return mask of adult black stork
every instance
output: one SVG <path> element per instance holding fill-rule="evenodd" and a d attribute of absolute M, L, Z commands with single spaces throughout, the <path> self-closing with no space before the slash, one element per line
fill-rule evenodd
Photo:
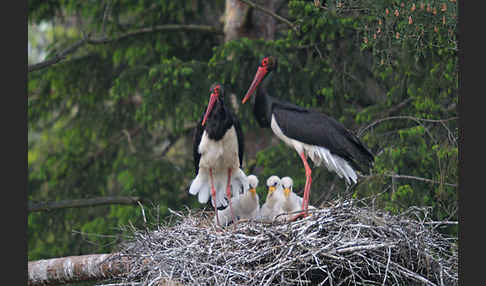
<path fill-rule="evenodd" d="M 349 185 L 357 182 L 356 170 L 367 173 L 373 164 L 374 156 L 362 142 L 339 122 L 325 114 L 304 108 L 278 99 L 269 95 L 272 90 L 268 87 L 273 70 L 277 68 L 277 60 L 272 56 L 266 56 L 262 60 L 251 84 L 242 102 L 246 102 L 256 90 L 256 95 L 252 101 L 254 114 L 259 125 L 264 128 L 271 128 L 276 136 L 297 151 L 305 167 L 306 181 L 302 205 L 302 212 L 294 218 L 307 215 L 310 189 L 312 180 L 311 174 L 312 172 L 307 161 L 308 156 L 315 165 L 319 166 L 323 163 L 329 170 L 337 173 L 340 178 L 344 178 Z"/>
<path fill-rule="evenodd" d="M 224 96 L 224 90 L 222 85 L 218 83 L 214 83 L 210 89 L 210 99 L 206 111 L 197 125 L 194 137 L 193 148 L 193 153 L 196 177 L 192 182 L 188 192 L 193 195 L 198 195 L 198 199 L 200 203 L 207 203 L 211 194 L 217 222 L 219 224 L 217 213 L 217 209 L 229 205 L 231 211 L 232 219 L 234 220 L 231 201 L 231 193 L 234 197 L 239 196 L 241 190 L 247 190 L 249 186 L 247 177 L 241 169 L 244 147 L 244 139 L 242 130 L 239 121 L 228 106 L 225 105 Z"/>

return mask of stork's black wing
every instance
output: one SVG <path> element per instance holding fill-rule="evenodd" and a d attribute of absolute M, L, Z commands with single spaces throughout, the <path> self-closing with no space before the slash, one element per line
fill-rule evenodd
<path fill-rule="evenodd" d="M 232 112 L 233 124 L 234 126 L 236 131 L 238 144 L 238 153 L 240 164 L 240 168 L 242 167 L 244 150 L 244 137 L 242 129 L 239 121 L 233 113 Z"/>
<path fill-rule="evenodd" d="M 194 131 L 193 142 L 193 156 L 195 169 L 195 173 L 197 176 L 199 169 L 199 163 L 201 156 L 202 155 L 198 152 L 198 148 L 204 131 L 204 126 L 202 126 L 202 121 L 203 117 L 201 117 L 201 118 L 197 124 Z"/>
<path fill-rule="evenodd" d="M 373 155 L 361 141 L 353 134 L 344 127 L 344 125 L 332 118 L 322 113 L 309 110 L 290 104 L 279 102 L 274 104 L 272 111 L 279 126 L 284 134 L 289 137 L 307 144 L 319 146 L 326 148 L 332 153 L 340 156 L 348 161 L 353 168 L 367 172 L 372 165 L 374 159 Z"/>

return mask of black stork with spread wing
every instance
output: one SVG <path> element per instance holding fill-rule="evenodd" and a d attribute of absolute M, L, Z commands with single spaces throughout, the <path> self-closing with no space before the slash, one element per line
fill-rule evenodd
<path fill-rule="evenodd" d="M 196 176 L 189 189 L 189 193 L 193 195 L 198 195 L 198 199 L 200 203 L 207 203 L 211 194 L 216 217 L 218 223 L 217 209 L 226 207 L 228 203 L 234 220 L 231 202 L 231 194 L 238 197 L 242 190 L 247 190 L 249 187 L 248 179 L 241 169 L 244 149 L 244 139 L 242 130 L 239 121 L 228 106 L 225 105 L 224 96 L 224 90 L 222 85 L 218 83 L 214 83 L 210 89 L 210 99 L 206 111 L 197 125 L 194 136 L 193 149 Z"/>
<path fill-rule="evenodd" d="M 310 189 L 312 180 L 310 167 L 307 161 L 308 156 L 317 167 L 323 164 L 331 171 L 336 172 L 340 178 L 344 178 L 347 184 L 357 183 L 357 177 L 356 170 L 367 173 L 373 164 L 374 156 L 362 142 L 339 122 L 332 118 L 322 113 L 306 109 L 301 107 L 278 99 L 269 95 L 272 90 L 268 88 L 271 72 L 277 68 L 277 60 L 272 55 L 263 58 L 255 76 L 242 102 L 246 102 L 256 90 L 256 95 L 252 101 L 254 114 L 259 125 L 265 128 L 271 128 L 276 136 L 287 144 L 295 149 L 300 156 L 305 168 L 306 179 L 302 207 L 303 211 L 295 217 L 307 216 Z"/>

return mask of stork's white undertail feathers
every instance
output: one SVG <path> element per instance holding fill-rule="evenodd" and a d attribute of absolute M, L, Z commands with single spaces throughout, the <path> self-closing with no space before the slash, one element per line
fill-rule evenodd
<path fill-rule="evenodd" d="M 202 168 L 201 168 L 198 174 L 191 184 L 189 191 L 190 194 L 194 195 L 198 194 L 198 201 L 201 203 L 207 203 L 211 196 L 211 188 L 209 172 Z M 213 179 L 214 185 L 216 192 L 216 207 L 226 207 L 228 204 L 228 200 L 226 196 L 227 173 L 223 172 L 213 172 Z M 233 197 L 238 197 L 240 194 L 240 190 L 248 189 L 249 184 L 246 176 L 242 170 L 238 168 L 236 172 L 232 172 L 231 177 L 231 191 Z"/>
<path fill-rule="evenodd" d="M 271 128 L 275 135 L 289 146 L 294 147 L 299 154 L 303 152 L 311 159 L 316 166 L 321 166 L 323 163 L 327 168 L 328 170 L 336 172 L 340 178 L 344 178 L 348 184 L 355 183 L 357 182 L 357 175 L 353 168 L 349 164 L 348 162 L 339 156 L 331 154 L 329 150 L 326 148 L 314 145 L 310 145 L 288 137 L 284 135 L 276 120 L 274 115 L 272 115 L 271 122 Z"/>

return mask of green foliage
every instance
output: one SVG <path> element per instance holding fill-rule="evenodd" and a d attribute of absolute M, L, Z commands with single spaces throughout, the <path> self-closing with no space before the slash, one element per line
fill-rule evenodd
<path fill-rule="evenodd" d="M 28 74 L 28 201 L 50 201 L 108 196 L 138 196 L 143 198 L 147 219 L 163 220 L 169 209 L 202 208 L 195 197 L 189 195 L 187 189 L 194 176 L 192 156 L 192 129 L 207 105 L 209 86 L 216 81 L 223 83 L 228 94 L 235 94 L 238 103 L 248 88 L 260 59 L 270 53 L 278 58 L 278 68 L 272 80 L 274 96 L 331 115 L 357 134 L 376 155 L 375 165 L 370 176 L 361 178 L 358 185 L 348 189 L 341 178 L 323 168 L 313 168 L 311 204 L 318 205 L 335 196 L 348 195 L 359 197 L 378 194 L 377 204 L 390 211 L 399 212 L 411 205 L 431 206 L 435 219 L 457 220 L 457 200 L 458 132 L 456 104 L 458 85 L 455 37 L 447 29 L 455 30 L 455 8 L 448 2 L 445 26 L 434 32 L 433 27 L 442 21 L 441 15 L 415 10 L 423 16 L 413 18 L 414 24 L 423 28 L 425 37 L 418 43 L 412 36 L 417 34 L 408 21 L 411 1 L 401 8 L 399 1 L 340 1 L 338 6 L 318 9 L 313 2 L 291 0 L 283 10 L 298 26 L 298 30 L 283 28 L 278 30 L 274 40 L 242 38 L 224 43 L 218 34 L 189 31 L 179 31 L 144 33 L 101 45 L 87 44 L 62 62 Z M 87 31 L 111 38 L 143 28 L 166 24 L 213 24 L 224 11 L 224 1 L 167 1 L 29 1 L 29 23 L 51 22 L 57 32 L 54 43 L 47 47 L 48 58 L 75 42 Z M 141 206 L 106 206 L 28 214 L 28 244 L 29 260 L 97 252 L 109 252 L 123 236 L 125 226 L 144 224 Z M 261 181 L 258 191 L 263 203 L 266 192 L 265 181 L 271 175 L 292 176 L 297 193 L 302 194 L 305 178 L 301 160 L 295 151 L 280 142 L 258 151 L 254 159 L 246 156 L 244 165 L 246 173 L 255 172 Z M 258 127 L 248 104 L 238 106 L 237 113 L 246 134 Z M 61 13 L 84 24 L 67 26 L 57 16 Z M 378 27 L 381 18 L 384 37 L 373 38 L 371 32 Z M 384 15 L 385 8 L 394 11 L 393 7 L 400 7 L 400 15 Z M 434 181 L 398 178 L 393 175 L 405 175 Z M 430 4 L 438 9 L 444 1 L 437 1 Z M 212 19 L 200 11 L 211 11 Z M 392 37 L 397 31 L 402 35 L 399 39 Z M 455 235 L 457 229 L 445 230 Z"/>

